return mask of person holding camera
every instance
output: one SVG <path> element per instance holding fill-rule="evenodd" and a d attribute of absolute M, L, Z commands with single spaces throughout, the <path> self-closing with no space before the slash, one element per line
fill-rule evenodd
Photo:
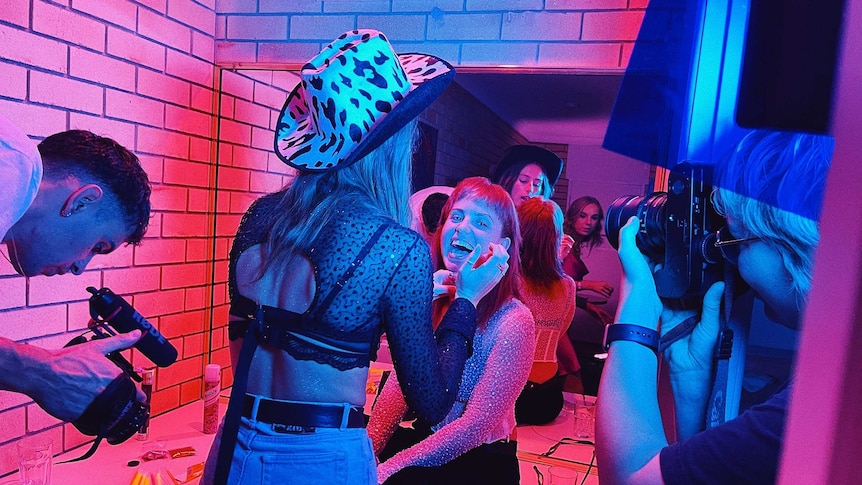
<path fill-rule="evenodd" d="M 592 196 L 583 196 L 572 202 L 566 212 L 564 224 L 564 231 L 571 241 L 565 254 L 561 253 L 563 257 L 563 270 L 575 280 L 578 291 L 590 291 L 606 299 L 612 295 L 614 288 L 607 281 L 591 280 L 583 280 L 589 271 L 582 259 L 582 250 L 587 247 L 589 251 L 603 243 L 601 234 L 604 215 L 600 202 Z M 604 325 L 612 322 L 614 318 L 596 304 L 591 302 L 585 297 L 579 296 L 576 301 L 577 307 L 585 310 Z"/>
<path fill-rule="evenodd" d="M 5 257 L 17 273 L 27 277 L 39 275 L 51 276 L 64 273 L 81 274 L 95 255 L 108 254 L 124 243 L 138 244 L 147 228 L 150 208 L 149 199 L 151 191 L 147 176 L 135 155 L 114 141 L 83 130 L 66 131 L 49 136 L 37 146 L 7 118 L 0 115 L 0 178 L 5 183 L 0 195 L 0 238 L 6 249 Z M 131 333 L 61 349 L 48 350 L 0 338 L 0 389 L 26 394 L 48 413 L 64 421 L 72 421 L 79 417 L 93 400 L 122 372 L 105 354 L 132 346 L 141 336 L 139 330 Z M 138 389 L 139 398 L 144 399 L 143 393 Z"/>
<path fill-rule="evenodd" d="M 708 402 L 713 380 L 714 352 L 720 329 L 719 315 L 725 283 L 715 283 L 705 293 L 700 319 L 691 332 L 664 349 L 675 406 L 677 443 L 669 444 L 664 432 L 657 397 L 657 341 L 695 312 L 667 308 L 658 297 L 650 263 L 635 244 L 640 222 L 633 216 L 619 233 L 619 255 L 622 266 L 621 301 L 614 324 L 605 331 L 608 354 L 599 388 L 596 447 L 602 484 L 679 483 L 773 483 L 776 477 L 789 394 L 789 384 L 762 403 L 751 407 L 733 420 L 707 428 Z M 726 219 L 727 225 L 718 231 L 716 245 L 728 264 L 736 265 L 740 276 L 764 303 L 769 317 L 793 329 L 797 329 L 811 284 L 813 254 L 819 238 L 817 219 L 833 145 L 831 137 L 759 130 L 747 133 L 729 157 L 717 164 L 717 189 L 712 193 L 716 211 Z"/>

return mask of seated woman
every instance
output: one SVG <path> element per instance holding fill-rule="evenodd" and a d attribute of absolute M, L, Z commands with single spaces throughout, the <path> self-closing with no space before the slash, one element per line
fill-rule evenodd
<path fill-rule="evenodd" d="M 558 256 L 562 235 L 563 213 L 555 202 L 538 198 L 534 198 L 523 202 L 517 210 L 522 238 L 522 244 L 520 249 L 521 279 L 520 291 L 522 300 L 532 312 L 536 328 L 536 344 L 532 367 L 526 384 L 514 407 L 517 424 L 547 424 L 557 417 L 563 406 L 563 379 L 558 378 L 557 352 L 559 343 L 567 337 L 566 331 L 571 323 L 575 310 L 575 282 L 563 272 Z"/>
<path fill-rule="evenodd" d="M 433 269 L 426 242 L 408 227 L 411 155 L 416 132 L 415 116 L 444 89 L 449 65 L 435 57 L 416 54 L 397 56 L 380 31 L 364 30 L 344 33 L 302 69 L 303 80 L 289 96 L 276 128 L 277 155 L 300 172 L 288 188 L 257 200 L 242 219 L 230 255 L 228 286 L 231 300 L 229 331 L 234 381 L 225 421 L 208 458 L 203 483 L 276 483 L 289 476 L 295 483 L 333 483 L 368 484 L 376 482 L 376 464 L 364 426 L 365 384 L 382 335 L 386 331 L 396 373 L 405 384 L 407 400 L 420 416 L 435 424 L 444 418 L 451 407 L 474 334 L 479 301 L 500 279 L 509 259 L 505 248 L 484 240 L 460 254 L 459 265 L 452 266 L 455 299 L 435 331 L 431 319 Z M 377 68 L 377 77 L 350 68 L 354 63 Z M 378 88 L 380 83 L 403 87 L 404 92 Z M 330 113 L 346 112 L 347 125 Z M 375 98 L 365 104 L 359 90 Z M 487 262 L 476 266 L 480 255 Z"/>
<path fill-rule="evenodd" d="M 583 249 L 591 250 L 602 243 L 602 238 L 601 234 L 604 215 L 601 205 L 595 197 L 585 196 L 577 199 L 571 203 L 566 213 L 564 224 L 564 232 L 572 238 L 571 251 L 564 255 L 563 264 L 564 271 L 575 280 L 578 291 L 590 291 L 604 298 L 610 297 L 614 289 L 608 282 L 595 280 L 583 280 L 590 271 L 581 258 Z M 597 305 L 589 302 L 586 297 L 579 297 L 576 302 L 578 308 L 582 308 L 592 315 L 602 324 L 611 324 L 614 318 Z"/>
<path fill-rule="evenodd" d="M 434 320 L 438 320 L 452 303 L 447 284 L 451 283 L 449 275 L 459 268 L 477 244 L 483 247 L 496 243 L 507 246 L 510 253 L 509 270 L 500 283 L 477 306 L 479 324 L 453 408 L 442 422 L 433 427 L 418 419 L 412 430 L 397 427 L 408 410 L 397 379 L 387 380 L 375 405 L 368 428 L 375 452 L 382 459 L 378 469 L 378 480 L 389 484 L 404 483 L 411 484 L 472 483 L 519 484 L 519 466 L 516 455 L 516 443 L 508 439 L 515 427 L 514 404 L 527 379 L 535 347 L 533 318 L 528 308 L 517 299 L 520 236 L 512 201 L 502 188 L 481 177 L 473 177 L 459 183 L 443 210 L 443 224 L 437 234 L 438 242 L 434 249 L 439 270 L 435 275 L 435 292 L 439 297 L 434 304 Z M 397 428 L 397 438 L 385 452 L 384 447 Z"/>

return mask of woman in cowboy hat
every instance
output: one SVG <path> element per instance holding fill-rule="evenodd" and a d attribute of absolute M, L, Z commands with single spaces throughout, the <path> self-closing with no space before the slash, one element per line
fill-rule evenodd
<path fill-rule="evenodd" d="M 476 248 L 454 273 L 456 300 L 435 334 L 431 323 L 432 269 L 427 246 L 419 235 L 408 229 L 411 155 L 415 131 L 415 117 L 440 94 L 454 74 L 450 65 L 438 58 L 420 54 L 395 55 L 384 34 L 369 29 L 344 33 L 301 69 L 302 81 L 289 95 L 277 125 L 275 148 L 281 160 L 300 171 L 289 188 L 257 200 L 243 218 L 231 251 L 229 271 L 231 351 L 235 380 L 225 422 L 210 454 L 204 483 L 276 483 L 289 476 L 294 483 L 376 483 L 375 461 L 364 426 L 365 388 L 370 360 L 375 359 L 381 333 L 386 333 L 396 372 L 406 386 L 408 403 L 424 418 L 436 423 L 444 418 L 452 404 L 476 325 L 476 306 L 507 270 L 508 253 L 500 244 Z"/>

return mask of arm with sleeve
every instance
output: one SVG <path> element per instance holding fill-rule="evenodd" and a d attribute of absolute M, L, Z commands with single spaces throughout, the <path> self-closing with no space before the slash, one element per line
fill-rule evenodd
<path fill-rule="evenodd" d="M 439 466 L 484 443 L 507 437 L 510 430 L 506 430 L 504 421 L 509 417 L 514 425 L 514 403 L 526 382 L 534 351 L 534 323 L 529 310 L 519 302 L 515 304 L 510 303 L 490 320 L 500 318 L 499 327 L 495 333 L 477 336 L 475 349 L 465 372 L 461 387 L 469 385 L 471 372 L 478 372 L 475 386 L 468 393 L 465 406 L 455 406 L 445 424 L 424 440 L 416 445 L 400 452 L 380 466 L 379 475 L 386 477 L 407 466 Z M 493 435 L 505 431 L 504 437 Z M 478 361 L 487 358 L 483 365 Z M 479 346 L 487 346 L 484 350 Z"/>
<path fill-rule="evenodd" d="M 384 320 L 387 326 L 387 334 L 394 367 L 406 399 L 407 405 L 430 423 L 437 423 L 445 417 L 455 399 L 458 385 L 469 350 L 476 322 L 476 309 L 467 299 L 456 299 L 445 316 L 435 337 L 431 323 L 431 305 L 433 277 L 427 247 L 413 247 L 401 262 L 391 280 L 383 302 Z M 417 234 L 414 246 L 426 246 Z"/>

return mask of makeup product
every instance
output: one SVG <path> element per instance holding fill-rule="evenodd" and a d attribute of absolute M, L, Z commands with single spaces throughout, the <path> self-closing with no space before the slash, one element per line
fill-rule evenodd
<path fill-rule="evenodd" d="M 219 406 L 218 399 L 220 391 L 220 366 L 217 364 L 209 364 L 205 366 L 203 400 L 204 404 L 203 421 L 203 432 L 206 434 L 215 434 L 218 428 L 219 416 Z"/>
<path fill-rule="evenodd" d="M 151 407 L 151 400 L 154 381 L 155 369 L 150 369 L 136 368 L 136 372 L 142 377 L 141 388 L 146 396 L 146 405 Z M 149 436 L 149 416 L 136 434 L 136 439 L 141 440 L 147 440 Z"/>

